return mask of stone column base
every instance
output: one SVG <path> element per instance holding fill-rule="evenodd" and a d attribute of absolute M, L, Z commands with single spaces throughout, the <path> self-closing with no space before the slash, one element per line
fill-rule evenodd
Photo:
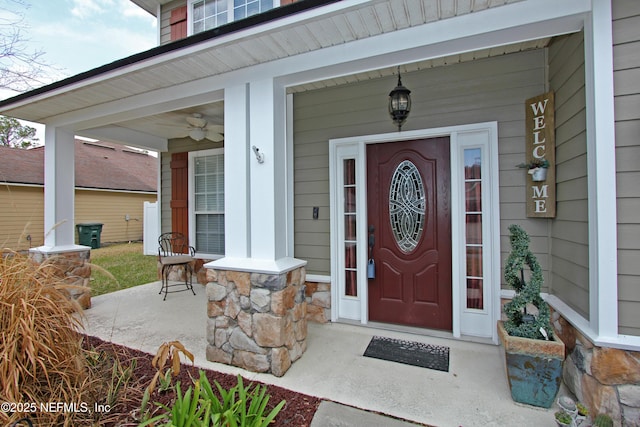
<path fill-rule="evenodd" d="M 237 366 L 253 372 L 267 372 L 279 377 L 285 374 L 293 362 L 300 358 L 306 349 L 307 327 L 307 303 L 305 297 L 305 267 L 299 267 L 285 273 L 277 274 L 265 274 L 231 270 L 211 269 L 207 271 L 208 320 L 206 360 Z"/>
<path fill-rule="evenodd" d="M 640 427 L 640 352 L 630 351 L 612 348 L 596 346 L 555 311 L 552 316 L 555 332 L 565 342 L 567 349 L 567 357 L 564 364 L 563 379 L 566 385 L 579 401 L 589 408 L 591 414 L 605 413 L 613 419 L 616 426 L 629 426 Z"/>
<path fill-rule="evenodd" d="M 30 250 L 30 257 L 35 263 L 40 264 L 47 262 L 52 268 L 52 274 L 60 278 L 63 283 L 71 287 L 65 289 L 71 299 L 75 300 L 83 309 L 87 309 L 91 307 L 91 297 L 90 280 L 91 276 L 90 255 L 90 247 L 78 246 L 72 250 L 66 249 L 41 251 L 36 248 Z"/>

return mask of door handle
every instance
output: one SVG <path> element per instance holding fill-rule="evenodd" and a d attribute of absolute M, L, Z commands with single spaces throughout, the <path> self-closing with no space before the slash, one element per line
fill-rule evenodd
<path fill-rule="evenodd" d="M 368 245 L 369 253 L 369 258 L 367 266 L 367 279 L 375 279 L 375 263 L 373 257 L 373 250 L 375 243 L 375 236 L 374 234 L 375 228 L 373 225 L 369 225 Z"/>

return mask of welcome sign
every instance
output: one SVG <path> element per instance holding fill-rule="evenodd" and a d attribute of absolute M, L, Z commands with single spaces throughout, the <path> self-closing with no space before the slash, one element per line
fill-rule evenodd
<path fill-rule="evenodd" d="M 525 100 L 526 116 L 526 162 L 529 166 L 527 172 L 527 194 L 526 211 L 527 217 L 552 218 L 556 217 L 555 136 L 555 116 L 554 91 Z"/>

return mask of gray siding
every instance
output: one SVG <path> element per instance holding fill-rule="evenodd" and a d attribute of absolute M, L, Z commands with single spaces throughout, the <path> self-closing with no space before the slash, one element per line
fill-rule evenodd
<path fill-rule="evenodd" d="M 171 11 L 177 7 L 183 6 L 187 4 L 187 0 L 175 0 L 171 2 L 161 6 L 161 18 L 159 23 L 160 27 L 160 44 L 162 45 L 171 42 L 171 34 L 170 25 Z"/>
<path fill-rule="evenodd" d="M 551 222 L 551 241 L 552 287 L 551 292 L 559 297 L 584 317 L 589 319 L 589 273 L 587 171 L 587 164 L 584 53 L 584 40 L 583 33 L 578 33 L 555 39 L 549 48 L 549 80 L 550 88 L 555 91 L 556 115 L 556 164 L 557 215 L 555 220 Z"/>
<path fill-rule="evenodd" d="M 615 0 L 613 4 L 613 34 L 615 110 L 617 188 L 618 244 L 619 323 L 619 333 L 638 336 L 640 332 L 640 145 L 640 34 L 640 3 L 636 0 Z"/>
<path fill-rule="evenodd" d="M 412 112 L 402 130 L 411 130 L 498 120 L 500 174 L 501 258 L 505 259 L 509 250 L 507 228 L 512 222 L 522 225 L 532 237 L 532 249 L 536 254 L 548 279 L 548 251 L 549 219 L 526 219 L 525 214 L 525 172 L 515 166 L 525 160 L 524 123 L 524 100 L 545 92 L 546 66 L 546 50 L 537 50 L 413 72 L 402 75 L 403 84 L 410 89 L 413 102 Z M 391 132 L 395 129 L 387 113 L 387 95 L 396 84 L 396 76 L 296 94 L 294 98 L 295 220 L 295 257 L 308 260 L 307 271 L 312 274 L 330 274 L 328 140 L 334 138 Z M 320 218 L 316 221 L 311 219 L 312 206 L 320 206 Z"/>
<path fill-rule="evenodd" d="M 172 220 L 170 203 L 171 199 L 171 171 L 170 167 L 171 155 L 174 153 L 192 151 L 197 151 L 222 147 L 223 143 L 214 143 L 205 139 L 204 141 L 197 142 L 189 138 L 184 138 L 180 139 L 174 139 L 169 141 L 169 148 L 168 152 L 160 153 L 161 159 L 161 207 L 161 232 L 167 232 L 171 231 L 171 220 Z"/>

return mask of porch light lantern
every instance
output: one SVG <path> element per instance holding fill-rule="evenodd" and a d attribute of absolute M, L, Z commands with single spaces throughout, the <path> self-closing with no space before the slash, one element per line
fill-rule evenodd
<path fill-rule="evenodd" d="M 398 126 L 398 130 L 400 131 L 410 112 L 411 108 L 411 100 L 410 93 L 412 92 L 402 85 L 400 71 L 400 67 L 398 67 L 398 81 L 397 85 L 389 94 L 389 113 L 394 123 Z"/>

